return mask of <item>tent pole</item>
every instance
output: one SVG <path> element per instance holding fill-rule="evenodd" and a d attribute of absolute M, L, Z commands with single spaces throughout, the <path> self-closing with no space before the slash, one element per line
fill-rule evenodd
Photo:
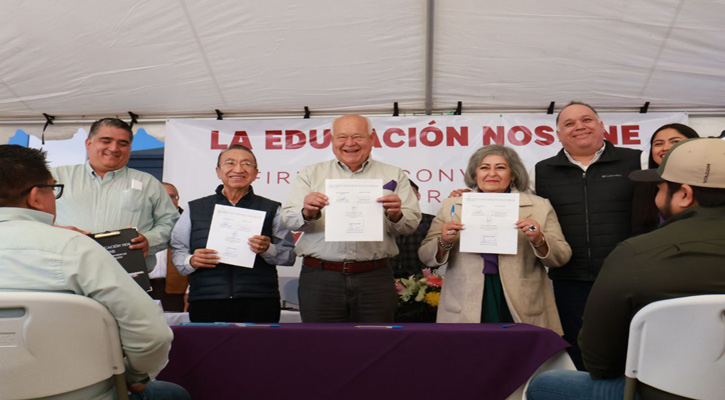
<path fill-rule="evenodd" d="M 427 15 L 426 38 L 426 54 L 425 77 L 425 111 L 426 115 L 431 115 L 433 107 L 432 93 L 433 75 L 433 54 L 434 24 L 434 5 L 435 0 L 427 0 Z"/>

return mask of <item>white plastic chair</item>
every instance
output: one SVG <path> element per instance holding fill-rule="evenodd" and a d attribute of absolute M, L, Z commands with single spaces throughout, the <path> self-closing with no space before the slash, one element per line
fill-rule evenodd
<path fill-rule="evenodd" d="M 292 305 L 296 306 L 299 304 L 298 293 L 299 277 L 284 278 L 280 277 L 279 279 L 280 283 L 280 287 L 281 297 L 284 306 Z"/>
<path fill-rule="evenodd" d="M 705 400 L 725 398 L 725 295 L 702 295 L 654 302 L 641 309 L 634 317 L 631 323 L 625 373 L 626 379 L 624 400 L 634 400 L 637 381 L 676 395 Z"/>
<path fill-rule="evenodd" d="M 113 376 L 118 399 L 129 399 L 124 376 L 124 364 L 117 324 L 110 312 L 98 302 L 84 296 L 64 293 L 42 292 L 0 292 L 0 400 L 37 398 L 65 393 L 89 386 L 107 379 Z"/>

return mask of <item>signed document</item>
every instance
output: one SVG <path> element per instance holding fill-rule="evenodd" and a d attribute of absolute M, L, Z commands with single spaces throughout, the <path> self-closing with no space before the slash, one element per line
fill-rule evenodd
<path fill-rule="evenodd" d="M 206 247 L 217 251 L 220 258 L 220 262 L 237 266 L 253 268 L 256 255 L 249 247 L 248 239 L 252 236 L 261 234 L 264 220 L 266 213 L 262 211 L 216 204 L 214 211 Z"/>
<path fill-rule="evenodd" d="M 518 231 L 514 224 L 519 218 L 519 193 L 464 193 L 462 207 L 462 222 L 466 227 L 461 231 L 460 246 L 460 252 L 499 254 L 516 254 L 517 250 Z"/>
<path fill-rule="evenodd" d="M 382 179 L 326 179 L 326 193 L 330 203 L 325 209 L 325 242 L 354 241 L 382 241 L 384 229 L 383 223 L 384 211 L 381 203 L 375 201 L 383 195 Z"/>

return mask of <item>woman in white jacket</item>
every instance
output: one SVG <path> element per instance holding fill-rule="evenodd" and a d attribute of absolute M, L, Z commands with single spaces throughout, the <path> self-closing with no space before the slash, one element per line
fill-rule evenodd
<path fill-rule="evenodd" d="M 552 288 L 545 269 L 564 265 L 571 258 L 571 249 L 563 236 L 556 214 L 548 200 L 524 192 L 528 187 L 528 175 L 518 155 L 513 149 L 497 145 L 489 145 L 479 149 L 471 156 L 465 177 L 465 184 L 474 192 L 499 193 L 519 192 L 518 246 L 516 254 L 492 254 L 460 253 L 459 248 L 460 231 L 465 228 L 461 222 L 462 197 L 452 197 L 445 200 L 419 250 L 419 259 L 428 266 L 435 267 L 448 263 L 437 314 L 437 322 L 462 323 L 495 322 L 521 322 L 551 329 L 562 335 L 562 330 L 554 300 Z"/>

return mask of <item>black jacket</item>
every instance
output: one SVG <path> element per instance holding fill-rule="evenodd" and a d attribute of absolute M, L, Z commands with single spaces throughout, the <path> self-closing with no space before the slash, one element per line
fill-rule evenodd
<path fill-rule="evenodd" d="M 636 184 L 628 179 L 629 172 L 640 169 L 640 150 L 614 147 L 610 142 L 605 141 L 605 149 L 598 160 L 589 166 L 586 172 L 570 162 L 563 150 L 555 156 L 537 163 L 535 169 L 536 195 L 549 199 L 556 212 L 565 237 L 573 252 L 571 260 L 563 267 L 549 270 L 550 279 L 561 279 L 585 281 L 594 281 L 606 256 L 613 250 L 616 244 L 628 238 L 631 233 L 631 215 L 633 192 Z"/>

